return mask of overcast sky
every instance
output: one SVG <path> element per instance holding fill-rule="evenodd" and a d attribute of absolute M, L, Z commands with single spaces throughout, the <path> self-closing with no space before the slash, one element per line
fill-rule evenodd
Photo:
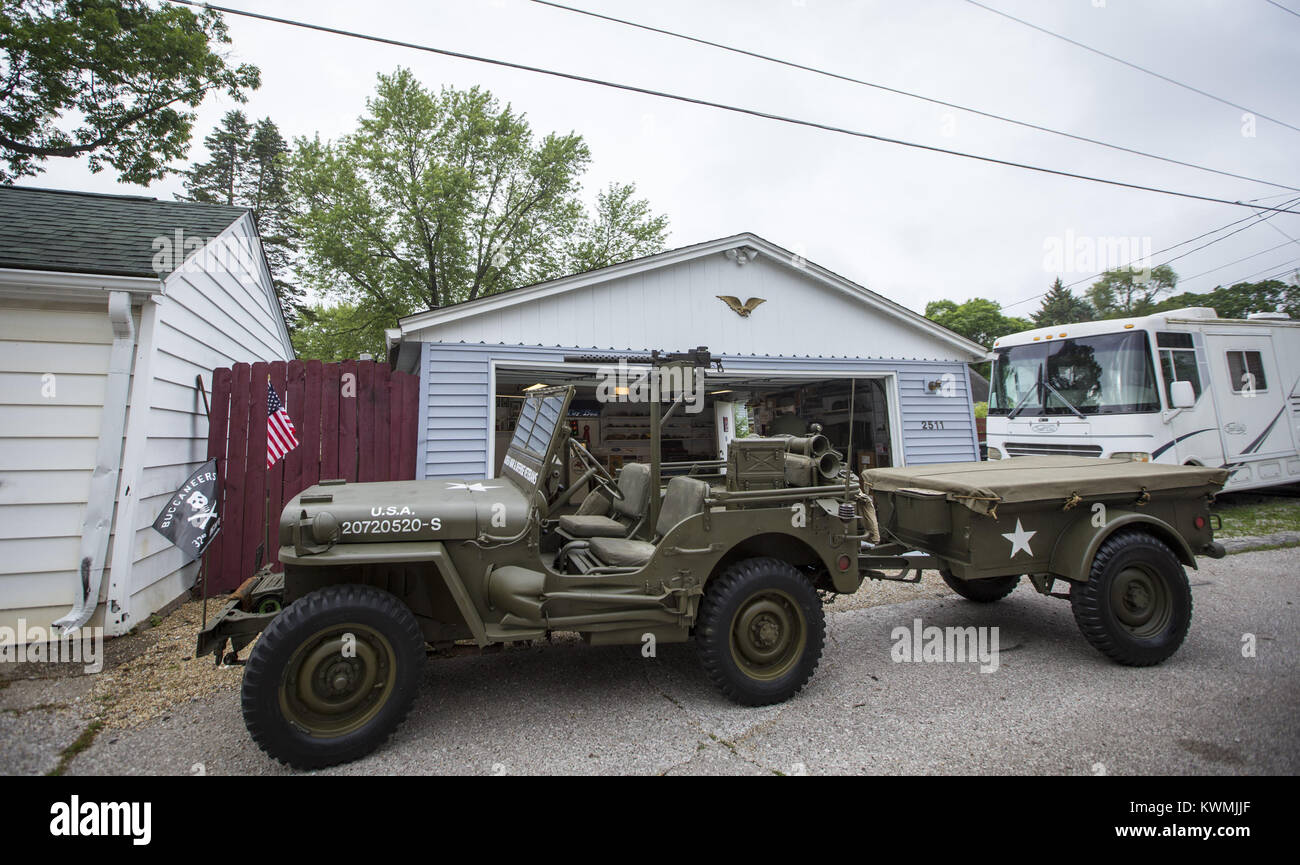
<path fill-rule="evenodd" d="M 271 116 L 287 138 L 352 132 L 380 73 L 407 65 L 428 87 L 481 85 L 527 114 L 536 133 L 577 131 L 592 148 L 587 197 L 612 180 L 631 181 L 671 223 L 670 247 L 750 230 L 920 312 L 931 299 L 984 296 L 1008 305 L 1043 291 L 1059 273 L 1068 284 L 1114 262 L 1065 261 L 1058 271 L 1045 259 L 1072 238 L 1136 238 L 1153 252 L 1250 214 L 1244 209 L 1023 171 L 462 60 L 227 15 L 235 57 L 261 67 L 263 84 L 242 108 L 252 117 Z M 1047 36 L 960 0 L 765 0 L 626 2 L 622 0 L 564 0 L 574 5 L 1181 160 L 1300 187 L 1300 132 L 1258 118 L 1251 138 L 1239 111 Z M 1286 200 L 1285 190 L 1153 161 L 520 0 L 371 0 L 367 2 L 227 0 L 225 5 L 622 82 L 999 158 L 1228 199 Z M 1300 18 L 1262 0 L 983 0 L 989 5 L 1257 111 L 1300 127 Z M 1184 279 L 1284 243 L 1280 248 L 1180 284 L 1180 289 L 1204 291 L 1300 256 L 1300 217 L 1284 214 L 1173 264 Z M 83 163 L 53 159 L 29 185 L 171 197 L 183 187 L 173 178 L 144 189 L 117 185 L 110 170 L 92 176 Z M 201 108 L 190 157 L 205 158 L 201 141 L 233 101 L 212 97 Z M 1037 308 L 1036 301 L 1007 309 L 1023 316 Z M 1299 12 L 1300 0 L 1279 0 Z"/>

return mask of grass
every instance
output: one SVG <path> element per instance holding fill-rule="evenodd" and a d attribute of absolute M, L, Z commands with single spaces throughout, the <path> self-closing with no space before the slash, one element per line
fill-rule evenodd
<path fill-rule="evenodd" d="M 59 762 L 56 766 L 47 772 L 47 776 L 62 776 L 75 756 L 90 747 L 103 727 L 103 721 L 95 720 L 90 723 L 74 741 L 61 752 Z"/>
<path fill-rule="evenodd" d="M 1251 493 L 1229 493 L 1218 496 L 1213 510 L 1222 517 L 1223 529 L 1215 532 L 1216 538 L 1231 538 L 1266 535 L 1286 531 L 1300 531 L 1300 495 L 1267 495 Z"/>

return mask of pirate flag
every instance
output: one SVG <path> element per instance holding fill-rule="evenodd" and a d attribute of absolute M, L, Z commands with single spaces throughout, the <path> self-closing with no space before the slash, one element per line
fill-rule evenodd
<path fill-rule="evenodd" d="M 212 459 L 202 466 L 171 497 L 153 524 L 154 528 L 181 549 L 187 563 L 200 557 L 221 528 L 218 514 L 219 494 L 216 460 Z"/>

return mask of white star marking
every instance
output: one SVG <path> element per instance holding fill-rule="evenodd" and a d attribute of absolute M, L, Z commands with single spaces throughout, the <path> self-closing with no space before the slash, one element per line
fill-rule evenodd
<path fill-rule="evenodd" d="M 479 482 L 475 482 L 471 484 L 457 483 L 449 483 L 447 490 L 467 490 L 473 492 L 485 492 L 489 490 L 500 488 L 497 486 L 485 486 Z"/>
<path fill-rule="evenodd" d="M 1012 543 L 1012 548 L 1009 558 L 1013 558 L 1020 550 L 1024 550 L 1032 559 L 1033 555 L 1029 542 L 1032 537 L 1036 534 L 1036 531 L 1028 531 L 1024 530 L 1019 519 L 1017 519 L 1016 528 L 1013 533 L 1004 533 L 1001 535 Z"/>

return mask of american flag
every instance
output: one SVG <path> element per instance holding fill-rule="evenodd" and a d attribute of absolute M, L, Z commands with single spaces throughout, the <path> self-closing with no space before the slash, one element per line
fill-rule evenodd
<path fill-rule="evenodd" d="M 281 458 L 299 444 L 294 425 L 278 396 L 268 380 L 268 395 L 267 444 L 266 465 L 268 470 Z"/>

